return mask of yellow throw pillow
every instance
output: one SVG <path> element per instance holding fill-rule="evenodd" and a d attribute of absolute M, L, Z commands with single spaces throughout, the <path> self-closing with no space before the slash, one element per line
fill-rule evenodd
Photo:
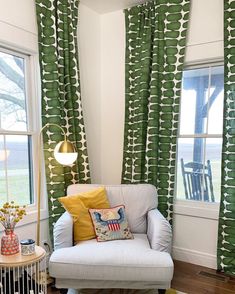
<path fill-rule="evenodd" d="M 85 192 L 80 193 L 76 195 L 61 197 L 58 199 L 64 207 L 71 215 L 73 218 L 74 226 L 73 230 L 74 234 L 74 242 L 75 244 L 80 241 L 92 239 L 96 237 L 96 236 L 92 222 L 89 212 L 89 208 L 111 208 L 107 196 L 106 191 L 104 187 L 101 187 L 96 189 Z"/>

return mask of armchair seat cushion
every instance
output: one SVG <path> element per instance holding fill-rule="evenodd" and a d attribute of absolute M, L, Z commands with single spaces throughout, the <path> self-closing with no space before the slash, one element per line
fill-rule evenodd
<path fill-rule="evenodd" d="M 100 280 L 133 281 L 157 282 L 170 281 L 173 275 L 173 263 L 170 254 L 166 252 L 162 252 L 151 249 L 146 234 L 134 234 L 134 239 L 128 240 L 117 240 L 106 242 L 98 242 L 95 240 L 80 241 L 76 246 L 59 249 L 53 252 L 50 261 L 50 275 L 59 279 Z"/>

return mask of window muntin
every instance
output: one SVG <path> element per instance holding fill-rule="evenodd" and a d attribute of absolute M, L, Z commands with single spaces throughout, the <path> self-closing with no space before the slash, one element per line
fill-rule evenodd
<path fill-rule="evenodd" d="M 219 202 L 220 198 L 221 166 L 222 135 L 223 123 L 223 66 L 207 66 L 209 67 L 186 69 L 183 74 L 183 78 L 181 99 L 180 122 L 177 151 L 177 179 L 176 198 L 182 200 L 194 200 L 210 202 Z"/>
<path fill-rule="evenodd" d="M 32 136 L 33 122 L 30 115 L 31 103 L 28 90 L 29 64 L 29 56 L 24 54 L 18 53 L 0 48 L 0 205 L 7 201 L 15 201 L 20 204 L 31 204 L 34 202 L 33 195 L 32 152 Z"/>

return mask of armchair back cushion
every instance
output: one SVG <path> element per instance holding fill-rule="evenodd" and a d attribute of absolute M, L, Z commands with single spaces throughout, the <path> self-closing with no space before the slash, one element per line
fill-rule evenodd
<path fill-rule="evenodd" d="M 156 189 L 153 185 L 145 184 L 132 184 L 128 185 L 104 185 L 111 208 L 120 205 L 124 205 L 129 226 L 132 233 L 147 233 L 147 215 L 148 211 L 157 208 L 157 193 Z M 67 194 L 70 195 L 76 194 L 81 192 L 85 192 L 90 190 L 101 186 L 102 185 L 90 184 L 74 184 L 69 186 L 67 190 Z"/>

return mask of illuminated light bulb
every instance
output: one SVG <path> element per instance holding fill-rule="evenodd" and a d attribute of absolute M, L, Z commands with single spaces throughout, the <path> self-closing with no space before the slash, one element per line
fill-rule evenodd
<path fill-rule="evenodd" d="M 77 158 L 78 154 L 79 153 L 75 152 L 74 148 L 71 142 L 67 141 L 60 141 L 56 146 L 54 150 L 54 154 L 55 158 L 60 164 L 65 165 L 72 165 Z"/>

